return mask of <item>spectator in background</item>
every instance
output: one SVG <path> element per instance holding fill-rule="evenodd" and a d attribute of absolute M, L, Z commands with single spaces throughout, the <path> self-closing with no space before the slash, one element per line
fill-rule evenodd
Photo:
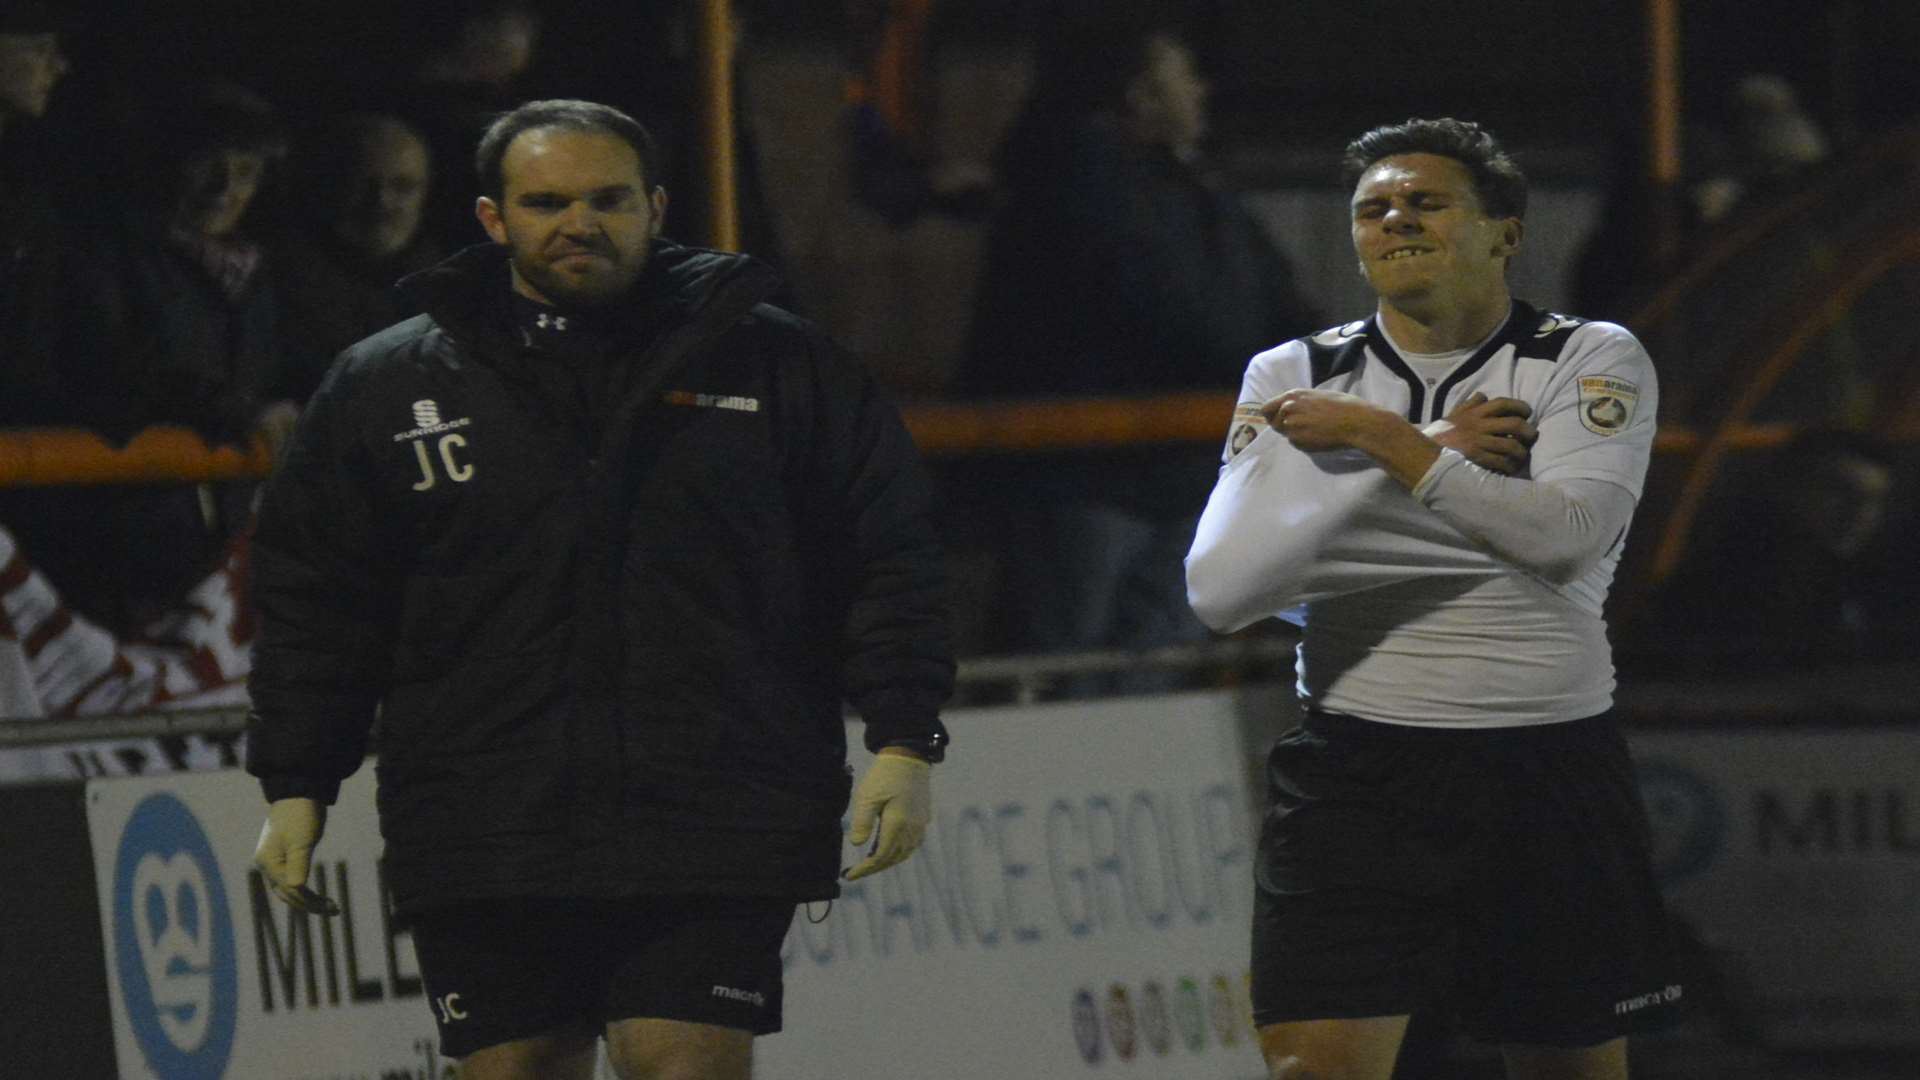
<path fill-rule="evenodd" d="M 130 396 L 112 389 L 116 344 L 108 328 L 122 325 L 118 292 L 107 288 L 106 253 L 94 249 L 95 235 L 56 199 L 56 189 L 29 126 L 45 115 L 55 88 L 70 69 L 60 36 L 73 27 L 69 16 L 53 4 L 0 2 L 0 427 L 85 426 L 116 440 L 130 436 L 142 423 L 126 409 Z M 113 615 L 118 567 L 110 564 L 120 552 L 116 539 L 127 534 L 116 514 L 125 501 L 110 490 L 0 489 L 0 521 L 19 537 L 20 546 L 68 582 L 83 611 L 100 617 Z"/>
<path fill-rule="evenodd" d="M 525 81 L 540 42 L 542 19 L 537 8 L 524 0 L 494 0 L 469 7 L 462 15 L 449 19 L 445 4 L 426 4 L 411 10 L 395 43 L 416 57 L 412 80 L 394 91 L 381 108 L 393 108 L 420 132 L 438 169 L 424 210 L 423 235 L 428 244 L 448 252 L 486 240 L 474 221 L 474 201 L 482 194 L 470 164 L 473 147 L 494 116 L 509 110 L 527 97 Z"/>
<path fill-rule="evenodd" d="M 1678 659 L 1691 669 L 1754 675 L 1914 656 L 1911 602 L 1897 583 L 1908 577 L 1906 542 L 1887 528 L 1899 478 L 1895 454 L 1887 444 L 1869 434 L 1813 426 L 1734 480 L 1736 494 L 1665 591 L 1659 610 L 1658 657 L 1642 657 L 1643 664 L 1671 669 Z"/>
<path fill-rule="evenodd" d="M 1249 357 L 1272 342 L 1314 330 L 1316 317 L 1296 293 L 1287 261 L 1201 155 L 1208 89 L 1183 38 L 1170 27 L 1103 11 L 1091 17 L 1062 20 L 1039 51 L 1036 89 L 998 155 L 1005 200 L 992 221 L 963 389 L 975 395 L 1098 397 L 1229 390 Z M 1023 502 L 1010 510 L 1025 553 L 1008 566 L 1009 647 L 1031 650 L 1158 646 L 1206 636 L 1186 604 L 1181 563 L 1218 464 L 1212 447 L 1159 447 L 1067 454 L 1034 461 L 1015 486 Z M 1144 689 L 1152 681 L 1129 677 L 1126 683 Z"/>
<path fill-rule="evenodd" d="M 1793 86 L 1780 76 L 1755 72 L 1740 79 L 1729 94 L 1729 129 L 1724 135 L 1700 133 L 1701 153 L 1710 165 L 1689 189 L 1689 200 L 1697 223 L 1710 225 L 1722 220 L 1738 205 L 1789 192 L 1794 179 L 1830 156 L 1826 135 L 1802 105 Z"/>
<path fill-rule="evenodd" d="M 127 299 L 131 363 L 121 389 L 143 405 L 146 423 L 186 424 L 214 442 L 244 445 L 256 430 L 284 425 L 287 410 L 267 397 L 268 383 L 280 366 L 276 297 L 266 252 L 249 227 L 273 166 L 285 155 L 287 140 L 275 107 L 254 92 L 234 84 L 215 82 L 184 89 L 179 100 L 157 102 L 132 150 L 136 164 L 128 179 L 153 185 L 126 192 L 121 276 Z"/>
<path fill-rule="evenodd" d="M 62 377 L 86 392 L 60 420 L 123 437 L 153 424 L 184 425 L 214 443 L 246 445 L 257 432 L 277 440 L 291 426 L 292 405 L 270 400 L 265 387 L 278 362 L 275 307 L 264 254 L 243 227 L 284 144 L 274 108 L 242 87 L 215 83 L 151 102 L 123 174 L 132 187 L 118 195 L 117 215 L 100 255 L 111 289 L 80 304 L 106 340 L 98 349 L 68 352 L 60 358 Z M 217 566 L 250 515 L 251 482 L 234 482 L 22 491 L 10 498 L 6 517 L 25 549 L 76 609 L 117 636 L 135 636 Z"/>
<path fill-rule="evenodd" d="M 933 129 L 936 120 L 932 39 L 936 29 L 934 0 L 849 0 L 848 9 L 854 64 L 846 89 L 853 198 L 895 228 L 905 227 L 926 212 L 940 212 L 973 219 L 984 213 L 992 181 L 990 169 L 974 161 L 938 161 Z"/>
<path fill-rule="evenodd" d="M 59 424 L 75 420 L 72 389 L 59 364 L 69 285 L 63 254 L 72 251 L 70 237 L 34 154 L 22 146 L 25 126 L 45 115 L 53 92 L 70 67 L 59 38 L 66 21 L 50 4 L 8 3 L 0 6 L 0 425 Z"/>
<path fill-rule="evenodd" d="M 302 190 L 295 209 L 307 215 L 283 232 L 282 246 L 287 256 L 276 260 L 286 367 L 273 384 L 278 394 L 298 403 L 310 397 L 334 357 L 349 345 L 414 313 L 393 287 L 400 278 L 438 262 L 444 252 L 421 234 L 422 215 L 432 174 L 428 148 L 418 132 L 396 116 L 362 112 L 342 117 L 324 126 L 297 156 L 293 185 Z"/>
<path fill-rule="evenodd" d="M 1829 140 L 1800 102 L 1793 86 L 1778 76 L 1756 73 L 1741 77 L 1724 95 L 1722 118 L 1718 123 L 1692 125 L 1685 156 L 1692 175 L 1673 193 L 1661 191 L 1647 179 L 1639 148 L 1644 136 L 1636 121 L 1617 132 L 1612 155 L 1614 166 L 1598 221 L 1586 239 L 1572 273 L 1576 306 L 1589 317 L 1623 320 L 1633 316 L 1677 268 L 1661 264 L 1654 240 L 1663 222 L 1680 232 L 1706 240 L 1719 239 L 1737 209 L 1750 212 L 1794 191 L 1807 173 L 1829 157 Z M 1802 241 L 1786 232 L 1788 256 L 1777 239 L 1766 247 L 1766 258 L 1779 267 L 1801 254 Z M 1685 380 L 1676 380 L 1669 402 L 1673 418 L 1684 419 Z M 1699 257 L 1702 245 L 1684 244 L 1664 258 L 1685 261 Z M 1769 306 L 1764 289 L 1748 290 L 1747 299 Z"/>
<path fill-rule="evenodd" d="M 69 69 L 69 62 L 61 47 L 60 34 L 72 21 L 52 4 L 11 1 L 0 5 L 0 138 L 15 121 L 38 118 L 46 113 L 54 89 Z"/>

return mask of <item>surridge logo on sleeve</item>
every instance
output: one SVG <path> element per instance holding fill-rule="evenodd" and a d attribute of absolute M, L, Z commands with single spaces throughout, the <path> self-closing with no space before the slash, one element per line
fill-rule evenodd
<path fill-rule="evenodd" d="M 1632 421 L 1638 397 L 1637 384 L 1612 376 L 1586 376 L 1579 379 L 1580 402 L 1578 412 L 1583 425 L 1596 434 L 1610 436 L 1624 431 Z"/>
<path fill-rule="evenodd" d="M 448 479 L 462 484 L 472 478 L 476 468 L 469 462 L 460 461 L 454 452 L 467 446 L 467 438 L 457 430 L 471 426 L 471 417 L 443 420 L 438 403 L 432 399 L 422 399 L 411 403 L 410 410 L 415 427 L 393 435 L 394 443 L 412 442 L 421 477 L 411 486 L 414 491 L 424 492 L 436 486 L 438 478 L 433 455 L 424 441 L 437 436 L 437 456 Z"/>

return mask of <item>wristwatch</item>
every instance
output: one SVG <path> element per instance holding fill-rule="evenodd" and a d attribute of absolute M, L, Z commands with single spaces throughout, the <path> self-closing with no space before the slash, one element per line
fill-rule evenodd
<path fill-rule="evenodd" d="M 944 730 L 938 730 L 922 736 L 892 738 L 885 743 L 883 747 L 899 747 L 910 751 L 932 765 L 943 761 L 950 738 Z"/>

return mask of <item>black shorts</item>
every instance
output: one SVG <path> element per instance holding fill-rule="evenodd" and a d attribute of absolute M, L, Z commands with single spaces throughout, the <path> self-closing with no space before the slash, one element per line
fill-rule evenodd
<path fill-rule="evenodd" d="M 1269 801 L 1259 845 L 1253 935 L 1253 999 L 1255 1023 L 1394 1015 L 1441 1008 L 1456 1017 L 1465 1033 L 1488 1042 L 1584 1047 L 1667 1021 L 1683 993 L 1666 964 L 1664 910 L 1652 873 L 1648 827 L 1626 746 L 1610 715 L 1534 727 L 1469 730 L 1414 728 L 1310 710 L 1302 725 L 1279 738 L 1268 759 Z"/>
<path fill-rule="evenodd" d="M 786 900 L 698 897 L 638 897 L 619 901 L 501 900 L 428 909 L 412 919 L 414 943 L 445 1055 L 457 1058 L 489 1046 L 543 1034 L 571 1031 L 599 1033 L 611 1021 L 640 1017 L 696 1022 L 766 1034 L 780 1030 L 783 986 L 780 950 L 796 905 Z"/>

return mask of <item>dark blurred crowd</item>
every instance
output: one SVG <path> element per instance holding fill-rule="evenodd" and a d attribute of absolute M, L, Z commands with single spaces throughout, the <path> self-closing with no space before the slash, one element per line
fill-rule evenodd
<path fill-rule="evenodd" d="M 66 55 L 76 26 L 59 6 L 7 2 L 4 25 L 7 278 L 0 425 L 83 427 L 120 442 L 152 424 L 186 425 L 215 443 L 280 442 L 339 349 L 410 314 L 392 284 L 476 239 L 470 151 L 490 115 L 536 91 L 524 83 L 544 28 L 533 5 L 467 5 L 458 18 L 426 23 L 408 65 L 319 109 L 291 104 L 208 71 L 93 101 L 84 151 L 49 107 L 78 60 Z M 959 381 L 974 394 L 1093 396 L 1231 387 L 1252 352 L 1316 327 L 1276 246 L 1199 152 L 1208 94 L 1189 45 L 1170 26 L 1097 17 L 1074 24 L 1047 43 L 1040 82 L 997 164 L 1005 179 L 996 201 L 947 199 L 934 209 L 980 220 L 993 214 L 973 357 Z M 1031 562 L 1072 569 L 1003 585 L 1017 607 L 1006 649 L 1152 645 L 1202 636 L 1184 603 L 1178 561 L 1212 475 L 1212 449 L 1197 452 L 1033 461 L 1020 467 L 1021 500 L 999 507 L 1030 542 Z M 214 566 L 248 521 L 250 482 L 0 492 L 0 517 L 75 610 L 117 633 L 137 633 Z M 919 168 L 898 108 L 877 111 L 855 148 L 897 145 L 896 174 L 911 185 Z M 651 108 L 671 140 L 689 128 L 685 112 Z M 864 183 L 855 198 L 899 201 Z"/>
<path fill-rule="evenodd" d="M 132 64 L 120 78 L 74 79 L 86 100 L 59 102 L 69 78 L 85 70 L 75 45 L 111 41 L 124 25 L 104 6 L 83 17 L 66 3 L 0 2 L 0 427 L 81 427 L 120 443 L 153 424 L 191 428 L 213 444 L 248 445 L 257 436 L 277 449 L 337 351 L 411 314 L 392 286 L 403 277 L 482 237 L 471 215 L 475 184 L 467 161 L 490 115 L 519 101 L 542 26 L 531 4 L 421 5 L 419 13 L 390 17 L 385 64 L 371 53 L 338 57 L 337 85 L 316 85 L 310 97 L 282 92 L 279 100 L 207 63 L 163 73 Z M 0 491 L 0 518 L 69 606 L 115 634 L 138 635 L 222 562 L 250 519 L 253 482 Z M 239 34 L 225 42 L 235 66 L 259 77 L 274 56 L 246 55 Z"/>
<path fill-rule="evenodd" d="M 82 427 L 121 443 L 151 425 L 185 425 L 216 444 L 281 443 L 339 349 L 410 314 L 393 283 L 484 237 L 473 220 L 472 146 L 492 115 L 532 96 L 593 96 L 639 115 L 667 145 L 676 237 L 702 240 L 687 5 L 646 5 L 645 32 L 619 65 L 580 63 L 560 78 L 535 60 L 562 31 L 576 46 L 606 27 L 554 24 L 529 2 L 399 5 L 355 35 L 336 32 L 205 63 L 84 78 L 106 14 L 79 22 L 67 4 L 0 0 L 0 427 Z M 849 196 L 896 229 L 927 213 L 968 220 L 985 236 L 967 346 L 947 388 L 971 397 L 1100 397 L 1231 391 L 1254 352 L 1360 312 L 1315 312 L 1273 238 L 1206 152 L 1209 87 L 1177 23 L 1120 17 L 1098 5 L 1038 36 L 1031 86 L 989 169 L 945 169 L 929 155 L 915 96 L 924 92 L 923 26 L 901 21 L 916 5 L 851 4 L 870 16 L 849 70 Z M 1180 564 L 1220 456 L 1216 446 L 1023 456 L 945 470 L 956 542 L 996 548 L 975 607 L 993 616 L 964 641 L 977 652 L 1136 649 L 1204 638 L 1186 605 Z M 73 610 L 115 635 L 138 636 L 230 557 L 247 526 L 255 484 L 0 490 L 0 521 Z M 1797 126 L 1779 83 L 1742 86 L 1756 120 L 1693 193 L 1703 223 L 1782 185 L 1828 152 L 1817 131 Z M 748 128 L 743 130 L 745 250 L 780 261 Z M 1806 521 L 1817 481 L 1764 496 L 1785 521 Z M 1813 606 L 1871 639 L 1873 596 L 1847 613 L 1816 599 Z M 1872 447 L 1888 476 L 1866 477 L 1874 505 L 1886 503 L 1896 461 Z M 1848 541 L 1837 565 L 1857 566 L 1872 538 Z M 1167 681 L 1134 673 L 1103 688 L 1147 689 Z M 1602 284 L 1622 280 L 1599 250 L 1588 259 Z"/>

